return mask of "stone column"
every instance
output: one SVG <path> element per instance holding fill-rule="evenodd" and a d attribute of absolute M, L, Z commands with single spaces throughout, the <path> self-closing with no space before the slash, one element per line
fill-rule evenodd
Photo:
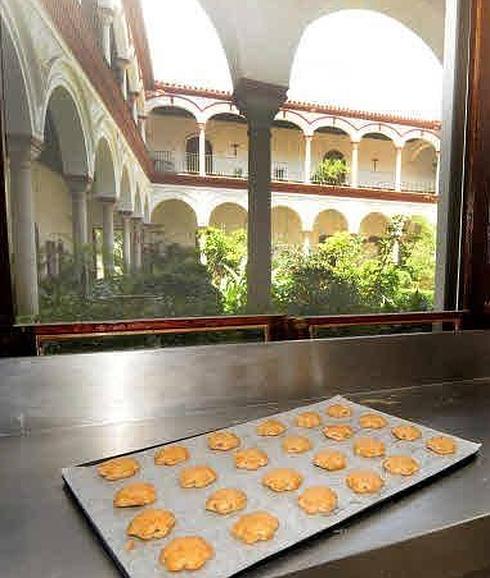
<path fill-rule="evenodd" d="M 132 226 L 133 224 L 132 235 L 133 240 L 132 243 L 132 253 L 131 258 L 132 270 L 135 272 L 139 272 L 142 267 L 142 217 L 132 217 Z"/>
<path fill-rule="evenodd" d="M 305 254 L 309 254 L 313 246 L 313 231 L 307 230 L 309 231 L 303 231 L 302 233 L 303 245 L 303 249 Z"/>
<path fill-rule="evenodd" d="M 128 91 L 127 70 L 130 64 L 130 60 L 126 58 L 117 58 L 117 74 L 119 82 L 122 95 L 125 101 L 127 101 L 129 96 Z"/>
<path fill-rule="evenodd" d="M 112 57 L 111 34 L 111 28 L 114 18 L 114 11 L 108 7 L 99 7 L 100 32 L 101 38 L 100 37 L 101 46 L 104 58 L 110 68 L 112 65 Z"/>
<path fill-rule="evenodd" d="M 147 116 L 145 115 L 141 115 L 141 113 L 138 117 L 138 124 L 141 136 L 144 142 L 146 143 L 147 137 L 146 132 L 146 128 Z"/>
<path fill-rule="evenodd" d="M 271 130 L 272 122 L 286 98 L 287 88 L 248 80 L 242 78 L 235 87 L 234 100 L 241 113 L 247 118 L 249 143 L 248 168 L 249 172 L 248 189 L 248 308 L 250 312 L 261 313 L 268 311 L 270 307 L 272 247 L 271 238 Z"/>
<path fill-rule="evenodd" d="M 304 183 L 307 184 L 311 183 L 311 178 L 312 166 L 311 168 L 312 160 L 312 145 L 313 135 L 305 135 L 305 148 L 304 179 Z"/>
<path fill-rule="evenodd" d="M 402 191 L 402 165 L 403 151 L 403 147 L 396 147 L 396 159 L 395 182 L 395 191 L 400 192 Z"/>
<path fill-rule="evenodd" d="M 114 213 L 115 201 L 110 198 L 102 200 L 103 224 L 103 255 L 104 277 L 111 277 L 114 273 Z"/>
<path fill-rule="evenodd" d="M 352 141 L 352 146 L 351 169 L 351 188 L 359 188 L 359 149 L 360 143 L 356 141 Z"/>
<path fill-rule="evenodd" d="M 132 249 L 132 241 L 131 218 L 131 212 L 127 211 L 120 211 L 123 230 L 123 249 L 124 271 L 128 275 L 131 271 Z"/>
<path fill-rule="evenodd" d="M 32 178 L 32 163 L 39 155 L 41 151 L 41 144 L 29 137 L 12 137 L 8 138 L 8 151 L 10 171 L 10 199 L 12 219 L 12 271 L 17 317 L 27 322 L 35 321 L 39 313 L 38 292 L 38 279 L 35 222 L 35 211 Z"/>
<path fill-rule="evenodd" d="M 88 243 L 88 199 L 87 194 L 91 184 L 91 179 L 87 176 L 83 175 L 79 176 L 74 176 L 70 175 L 64 177 L 71 193 L 72 205 L 72 225 L 73 251 L 76 261 L 80 263 L 83 259 L 83 252 Z"/>
<path fill-rule="evenodd" d="M 435 187 L 435 194 L 438 195 L 440 194 L 440 189 L 441 167 L 441 152 L 436 150 L 436 166 Z"/>
<path fill-rule="evenodd" d="M 206 176 L 206 141 L 205 124 L 200 122 L 198 126 L 199 128 L 199 176 Z"/>

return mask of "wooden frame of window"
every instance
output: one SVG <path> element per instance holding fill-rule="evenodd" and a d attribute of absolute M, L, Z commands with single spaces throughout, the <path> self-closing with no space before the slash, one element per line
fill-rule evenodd
<path fill-rule="evenodd" d="M 466 154 L 464 166 L 446 167 L 450 178 L 455 171 L 464 185 L 463 206 L 453 199 L 450 204 L 450 216 L 447 229 L 447 252 L 452 257 L 445 262 L 446 294 L 444 305 L 451 308 L 460 305 L 466 312 L 440 312 L 358 316 L 312 317 L 297 321 L 281 316 L 259 316 L 152 320 L 97 323 L 42 325 L 15 327 L 15 317 L 9 258 L 6 188 L 4 166 L 4 145 L 2 124 L 0 119 L 0 231 L 0 345 L 2 354 L 19 355 L 35 355 L 42 339 L 55 338 L 63 339 L 74 335 L 87 338 L 93 335 L 116 335 L 121 333 L 202 331 L 260 327 L 265 327 L 268 339 L 295 339 L 313 336 L 316 327 L 345 327 L 357 325 L 396 325 L 432 323 L 449 323 L 456 329 L 478 327 L 487 327 L 490 323 L 490 161 L 490 54 L 490 3 L 486 0 L 469 0 L 467 5 L 471 7 L 468 80 L 469 86 L 467 104 L 467 127 L 461 124 L 463 100 L 460 94 L 460 149 L 464 133 L 466 137 Z M 59 0 L 47 0 L 55 15 L 59 13 Z M 461 246 L 462 260 L 456 258 Z M 462 216 L 462 231 L 459 229 Z M 135 137 L 140 147 L 139 137 Z"/>

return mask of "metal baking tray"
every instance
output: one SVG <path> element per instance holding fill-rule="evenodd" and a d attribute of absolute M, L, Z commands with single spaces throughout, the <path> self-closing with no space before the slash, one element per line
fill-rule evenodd
<path fill-rule="evenodd" d="M 160 565 L 158 560 L 161 549 L 175 537 L 187 535 L 200 535 L 213 545 L 216 554 L 201 570 L 192 573 L 180 572 L 185 576 L 192 574 L 204 578 L 228 578 L 320 532 L 330 529 L 366 509 L 409 489 L 466 460 L 477 452 L 482 445 L 453 436 L 458 448 L 455 455 L 439 456 L 425 449 L 425 440 L 442 433 L 416 423 L 423 436 L 415 442 L 400 442 L 390 433 L 393 427 L 411 422 L 354 403 L 338 395 L 325 401 L 228 428 L 242 439 L 241 447 L 259 447 L 269 455 L 269 465 L 254 472 L 236 469 L 230 452 L 213 452 L 207 448 L 207 434 L 180 440 L 190 451 L 191 460 L 175 467 L 155 466 L 153 459 L 157 446 L 128 454 L 137 458 L 141 465 L 140 472 L 134 477 L 116 482 L 108 482 L 97 476 L 96 465 L 102 461 L 64 469 L 62 473 L 64 480 L 123 574 L 130 578 L 155 578 L 172 574 Z M 151 507 L 170 509 L 178 520 L 172 532 L 165 539 L 142 543 L 136 539 L 136 547 L 128 552 L 126 528 L 140 508 L 113 508 L 112 499 L 117 490 L 131 481 L 145 481 L 155 484 L 159 499 Z M 386 455 L 401 453 L 413 456 L 420 463 L 420 470 L 413 476 L 404 478 L 387 474 L 382 467 L 383 458 L 361 458 L 354 455 L 352 445 L 355 437 L 368 435 L 385 441 Z M 230 528 L 242 514 L 257 510 L 268 511 L 279 519 L 280 525 L 273 540 L 248 546 L 230 536 Z M 302 490 L 314 485 L 328 485 L 338 494 L 338 508 L 330 515 L 308 516 L 297 504 L 297 499 Z M 245 510 L 225 517 L 206 511 L 204 505 L 209 495 L 224 486 L 243 489 L 249 500 Z M 345 486 L 345 478 L 349 471 L 358 468 L 374 469 L 385 479 L 385 485 L 379 494 L 369 496 L 356 495 Z M 269 470 L 278 467 L 294 468 L 305 477 L 301 488 L 294 492 L 274 493 L 261 484 L 262 476 Z M 178 478 L 181 469 L 198 464 L 210 465 L 218 474 L 218 480 L 205 489 L 180 489 Z M 345 451 L 349 463 L 345 470 L 329 473 L 312 465 L 312 458 L 315 453 L 328 447 Z M 313 449 L 301 455 L 286 454 L 281 447 L 284 435 L 306 435 L 313 443 Z M 328 440 L 321 431 L 326 423 L 351 423 L 355 432 L 354 438 L 343 442 Z M 285 434 L 274 439 L 257 436 L 255 428 L 261 421 L 273 418 L 282 421 L 288 428 Z M 384 415 L 389 425 L 382 430 L 361 430 L 358 424 L 359 415 L 368 411 Z M 314 429 L 297 428 L 295 424 L 296 415 L 305 411 L 316 411 L 322 415 L 322 426 Z M 325 415 L 325 408 L 333 403 L 341 403 L 351 406 L 352 415 L 349 419 L 335 420 Z"/>

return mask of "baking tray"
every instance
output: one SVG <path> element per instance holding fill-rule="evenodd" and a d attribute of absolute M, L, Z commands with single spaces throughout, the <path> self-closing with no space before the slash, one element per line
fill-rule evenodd
<path fill-rule="evenodd" d="M 190 460 L 175 467 L 155 466 L 153 459 L 157 446 L 128 454 L 137 458 L 141 466 L 140 472 L 131 478 L 117 482 L 107 482 L 97 475 L 96 466 L 100 461 L 64 469 L 62 475 L 72 493 L 123 574 L 129 578 L 155 578 L 175 574 L 166 571 L 157 561 L 162 548 L 177 536 L 200 535 L 213 545 L 216 555 L 198 572 L 181 572 L 180 575 L 204 578 L 228 578 L 321 532 L 330 529 L 353 516 L 389 498 L 406 491 L 466 460 L 477 452 L 481 445 L 451 435 L 459 447 L 455 455 L 439 456 L 425 449 L 425 440 L 442 433 L 416 423 L 423 436 L 415 442 L 398 441 L 390 432 L 393 427 L 411 422 L 352 402 L 338 395 L 327 400 L 228 428 L 242 439 L 241 447 L 259 447 L 269 455 L 269 465 L 254 472 L 236 469 L 230 452 L 213 452 L 207 448 L 207 434 L 185 439 L 184 445 L 190 450 Z M 128 552 L 126 529 L 131 520 L 142 508 L 113 508 L 112 499 L 117 490 L 132 481 L 145 481 L 155 484 L 159 498 L 151 507 L 170 509 L 175 514 L 177 521 L 175 528 L 165 539 L 148 542 L 135 541 L 136 547 Z M 373 436 L 385 442 L 387 455 L 400 453 L 413 456 L 420 463 L 420 470 L 413 476 L 404 478 L 387 474 L 382 467 L 383 458 L 357 458 L 352 451 L 353 440 L 361 436 Z M 230 528 L 242 514 L 257 510 L 267 511 L 279 518 L 280 526 L 273 540 L 248 546 L 230 536 Z M 309 516 L 298 507 L 297 498 L 301 491 L 312 485 L 328 485 L 338 494 L 338 506 L 332 515 Z M 245 510 L 228 516 L 221 516 L 205 510 L 204 505 L 210 494 L 222 487 L 240 487 L 247 495 L 249 501 Z M 348 472 L 360 468 L 376 470 L 385 479 L 385 486 L 378 494 L 371 496 L 356 495 L 346 487 L 345 478 Z M 278 467 L 294 468 L 305 477 L 301 488 L 295 492 L 276 493 L 264 487 L 261 482 L 263 475 L 269 470 Z M 218 481 L 204 489 L 181 489 L 177 478 L 183 468 L 206 463 L 218 473 Z M 328 447 L 345 452 L 349 463 L 345 470 L 330 473 L 312 465 L 313 454 Z M 301 455 L 286 454 L 282 449 L 282 440 L 287 435 L 305 435 L 313 442 L 313 449 Z M 328 440 L 321 431 L 326 423 L 351 423 L 355 432 L 354 438 L 343 442 Z M 284 435 L 274 438 L 259 437 L 255 431 L 256 425 L 270 418 L 281 420 L 288 428 Z M 368 411 L 382 415 L 388 420 L 388 426 L 382 430 L 361 430 L 358 424 L 359 415 Z M 297 428 L 294 417 L 305 411 L 315 411 L 322 415 L 322 426 L 314 429 Z M 353 410 L 350 419 L 335 420 L 325 415 L 325 409 L 333 403 L 347 404 Z"/>

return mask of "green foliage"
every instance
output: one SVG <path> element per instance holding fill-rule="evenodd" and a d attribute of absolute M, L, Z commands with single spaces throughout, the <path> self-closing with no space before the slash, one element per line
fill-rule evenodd
<path fill-rule="evenodd" d="M 84 258 L 85 276 L 80 277 L 80 269 L 68 254 L 63 256 L 59 278 L 42 280 L 40 287 L 41 321 L 61 321 L 242 314 L 246 311 L 247 279 L 247 238 L 245 230 L 228 234 L 222 230 L 210 228 L 200 235 L 201 253 L 174 245 L 168 246 L 163 250 L 147 251 L 144 270 L 138 274 L 116 275 L 112 279 L 96 280 L 88 273 L 95 258 L 88 247 Z M 386 234 L 375 243 L 347 233 L 337 233 L 307 253 L 299 247 L 282 246 L 276 249 L 273 257 L 272 302 L 274 312 L 296 315 L 410 311 L 430 309 L 433 305 L 435 237 L 434 228 L 421 218 L 394 217 L 389 225 Z"/>
<path fill-rule="evenodd" d="M 312 178 L 313 182 L 318 184 L 337 185 L 341 185 L 345 184 L 347 176 L 349 172 L 345 159 L 333 158 L 326 158 L 318 165 Z"/>

